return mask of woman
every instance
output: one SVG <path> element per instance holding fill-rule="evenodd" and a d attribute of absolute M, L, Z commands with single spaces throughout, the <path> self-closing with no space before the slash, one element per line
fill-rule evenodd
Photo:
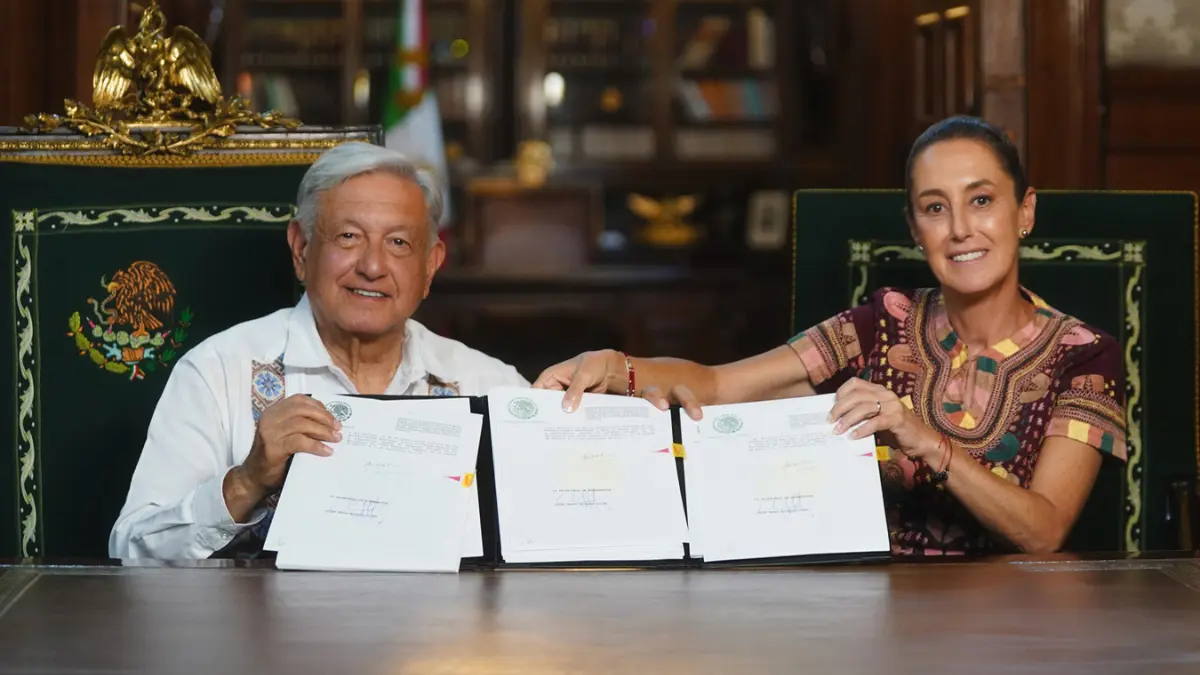
<path fill-rule="evenodd" d="M 573 409 L 582 391 L 640 394 L 663 408 L 676 401 L 698 420 L 701 406 L 836 392 L 830 416 L 836 431 L 856 439 L 872 435 L 894 450 L 882 469 L 893 551 L 897 555 L 983 554 L 1004 551 L 1049 552 L 1059 549 L 1078 516 L 1096 478 L 1104 454 L 1125 459 L 1123 380 L 1119 347 L 1112 337 L 1052 308 L 1018 283 L 1018 246 L 1034 227 L 1036 202 L 1016 150 L 1002 131 L 976 118 L 957 117 L 933 125 L 914 143 L 906 168 L 906 221 L 940 286 L 932 289 L 879 289 L 868 303 L 845 311 L 809 329 L 772 351 L 734 363 L 712 367 L 675 359 L 630 359 L 614 351 L 590 352 L 547 369 L 533 386 L 565 390 L 564 407 Z"/>

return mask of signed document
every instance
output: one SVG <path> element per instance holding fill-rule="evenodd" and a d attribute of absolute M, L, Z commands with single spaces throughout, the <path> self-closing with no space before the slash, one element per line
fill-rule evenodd
<path fill-rule="evenodd" d="M 338 569 L 457 572 L 462 558 L 483 553 L 474 473 L 483 416 L 472 414 L 465 399 L 438 399 L 403 401 L 380 401 L 347 397 L 331 397 L 321 402 L 342 422 L 343 441 L 331 446 L 334 452 L 330 458 L 304 454 L 294 455 L 267 540 L 278 551 L 277 566 L 281 569 Z"/>
<path fill-rule="evenodd" d="M 834 403 L 833 394 L 772 401 L 704 407 L 700 422 L 681 415 L 682 440 L 686 449 L 685 474 L 692 555 L 710 562 L 769 558 L 882 553 L 890 550 L 874 438 L 855 440 L 833 434 L 833 424 L 825 420 Z"/>
<path fill-rule="evenodd" d="M 688 534 L 672 445 L 671 416 L 643 399 L 585 393 L 579 410 L 568 414 L 561 409 L 562 392 L 497 387 L 488 396 L 502 554 L 507 563 L 681 559 Z"/>

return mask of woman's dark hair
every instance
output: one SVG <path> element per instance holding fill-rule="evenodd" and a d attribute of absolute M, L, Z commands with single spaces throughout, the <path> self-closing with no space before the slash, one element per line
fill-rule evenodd
<path fill-rule="evenodd" d="M 942 141 L 958 139 L 975 140 L 988 146 L 995 154 L 1003 170 L 1013 180 L 1016 199 L 1019 205 L 1024 199 L 1029 183 L 1017 149 L 1008 136 L 1002 129 L 977 117 L 967 116 L 955 116 L 935 123 L 925 130 L 914 143 L 907 159 L 905 171 L 906 212 L 912 214 L 913 166 L 916 160 L 929 146 Z"/>

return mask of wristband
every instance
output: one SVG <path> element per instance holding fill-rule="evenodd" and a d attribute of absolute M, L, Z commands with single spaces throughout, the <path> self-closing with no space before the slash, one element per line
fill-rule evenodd
<path fill-rule="evenodd" d="M 633 396 L 636 391 L 636 378 L 635 369 L 629 356 L 623 352 L 619 352 L 624 359 L 627 370 L 627 381 L 626 396 Z"/>
<path fill-rule="evenodd" d="M 933 473 L 932 480 L 936 483 L 940 483 L 944 482 L 948 479 L 950 463 L 953 456 L 953 447 L 948 438 L 945 434 L 941 434 L 940 437 L 938 447 L 941 448 L 943 441 L 947 447 L 943 458 L 944 462 L 941 469 Z"/>

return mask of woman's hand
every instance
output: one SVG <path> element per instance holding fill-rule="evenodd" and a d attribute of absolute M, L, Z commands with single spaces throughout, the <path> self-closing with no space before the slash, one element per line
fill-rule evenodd
<path fill-rule="evenodd" d="M 660 410 L 668 410 L 671 403 L 678 403 L 685 412 L 694 420 L 698 421 L 702 419 L 702 404 L 698 398 L 686 385 L 675 385 L 670 391 L 665 393 L 657 386 L 648 387 L 642 392 L 642 397 L 649 401 Z"/>
<path fill-rule="evenodd" d="M 613 350 L 602 350 L 583 353 L 573 358 L 545 369 L 531 386 L 534 388 L 564 391 L 563 409 L 571 413 L 578 407 L 583 393 L 625 393 L 627 387 L 628 375 L 624 359 L 621 354 Z"/>
<path fill-rule="evenodd" d="M 914 412 L 908 409 L 890 389 L 853 377 L 837 390 L 829 419 L 836 422 L 834 433 L 841 434 L 852 428 L 849 439 L 861 439 L 876 433 L 884 444 L 901 451 L 911 458 L 936 462 L 935 453 L 944 452 L 940 447 L 940 436 L 921 422 Z"/>
<path fill-rule="evenodd" d="M 600 350 L 581 354 L 571 359 L 545 369 L 533 384 L 534 388 L 564 391 L 563 409 L 571 413 L 578 408 L 583 393 L 625 394 L 628 390 L 630 375 L 625 358 L 621 353 L 613 350 Z M 640 395 L 661 410 L 667 410 L 672 403 L 677 403 L 695 420 L 701 420 L 701 400 L 687 384 L 654 384 L 653 380 L 641 388 Z M 675 362 L 686 379 L 689 368 L 697 368 L 704 372 L 704 367 L 677 360 L 669 360 Z M 666 382 L 678 381 L 678 377 L 669 377 Z M 696 381 L 694 374 L 685 381 Z M 645 382 L 640 376 L 638 382 Z"/>

